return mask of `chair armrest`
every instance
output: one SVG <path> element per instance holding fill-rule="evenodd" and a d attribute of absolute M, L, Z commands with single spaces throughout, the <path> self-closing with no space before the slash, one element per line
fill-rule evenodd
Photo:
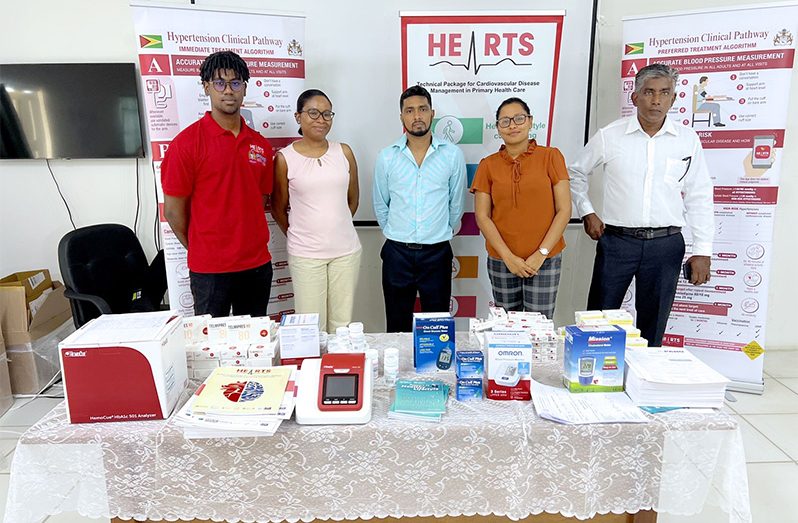
<path fill-rule="evenodd" d="M 98 296 L 78 293 L 66 287 L 64 294 L 65 297 L 72 300 L 87 301 L 95 305 L 102 314 L 111 314 L 112 310 L 106 301 L 102 298 Z"/>

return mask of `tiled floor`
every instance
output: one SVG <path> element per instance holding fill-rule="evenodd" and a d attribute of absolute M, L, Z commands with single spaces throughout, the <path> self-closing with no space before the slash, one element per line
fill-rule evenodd
<path fill-rule="evenodd" d="M 798 436 L 798 350 L 769 352 L 765 360 L 765 392 L 762 396 L 734 393 L 737 402 L 727 402 L 725 410 L 736 417 L 741 424 L 746 455 L 751 503 L 754 523 L 798 523 Z M 17 400 L 13 408 L 0 419 L 0 513 L 4 513 L 9 477 L 9 470 L 15 444 L 20 434 L 52 408 L 60 400 L 40 398 L 34 401 Z M 658 523 L 719 523 L 728 521 L 728 516 L 708 507 L 702 514 L 692 517 L 678 517 L 665 514 L 659 516 Z M 101 521 L 83 517 L 77 514 L 64 513 L 47 519 L 45 523 L 84 523 Z"/>

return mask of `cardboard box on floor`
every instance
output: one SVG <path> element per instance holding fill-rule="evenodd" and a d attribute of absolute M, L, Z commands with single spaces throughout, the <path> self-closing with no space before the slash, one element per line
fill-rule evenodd
<path fill-rule="evenodd" d="M 6 353 L 4 339 L 0 330 L 0 416 L 7 412 L 13 403 L 13 399 L 8 368 L 8 361 L 6 357 Z"/>
<path fill-rule="evenodd" d="M 0 279 L 0 325 L 5 341 L 12 392 L 16 394 L 36 394 L 55 376 L 59 369 L 57 344 L 74 331 L 69 301 L 64 296 L 64 286 L 59 281 L 52 282 L 48 269 L 19 272 Z"/>

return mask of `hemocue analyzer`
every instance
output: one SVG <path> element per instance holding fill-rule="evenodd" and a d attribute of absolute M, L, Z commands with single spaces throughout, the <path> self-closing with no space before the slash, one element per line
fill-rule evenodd
<path fill-rule="evenodd" d="M 314 425 L 319 424 L 365 424 L 371 419 L 372 405 L 372 362 L 362 353 L 334 353 L 326 354 L 320 358 L 307 359 L 303 361 L 297 384 L 296 421 L 300 424 Z"/>

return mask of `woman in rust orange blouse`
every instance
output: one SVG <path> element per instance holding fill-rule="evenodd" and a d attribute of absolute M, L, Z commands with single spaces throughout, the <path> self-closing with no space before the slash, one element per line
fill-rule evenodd
<path fill-rule="evenodd" d="M 565 246 L 563 234 L 571 215 L 571 204 L 568 174 L 563 156 L 558 149 L 536 145 L 535 139 L 528 139 L 533 120 L 528 105 L 520 98 L 509 98 L 500 105 L 496 113 L 498 131 L 504 142 L 499 151 L 483 159 L 480 163 L 470 190 L 475 194 L 475 208 L 477 223 L 486 241 L 488 253 L 488 272 L 496 305 L 509 310 L 538 311 L 552 319 L 561 269 L 561 252 Z"/>

